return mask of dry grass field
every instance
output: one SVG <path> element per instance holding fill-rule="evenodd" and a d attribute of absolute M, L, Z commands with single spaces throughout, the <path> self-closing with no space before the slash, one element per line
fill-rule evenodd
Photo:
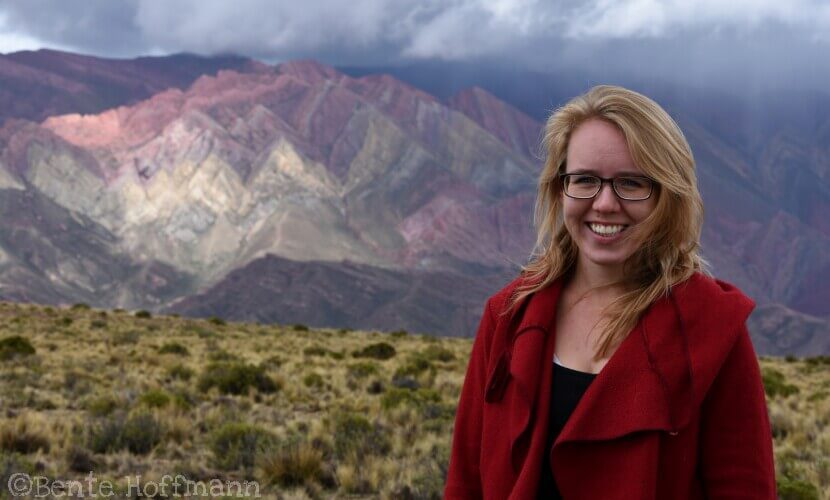
<path fill-rule="evenodd" d="M 439 498 L 446 473 L 455 407 L 472 341 L 440 338 L 399 332 L 387 333 L 226 322 L 218 318 L 196 320 L 138 312 L 95 310 L 81 304 L 66 309 L 0 302 L 0 497 L 10 497 L 8 486 L 23 474 L 41 477 L 38 488 L 52 487 L 55 496 L 83 485 L 82 493 L 106 494 L 107 483 L 114 493 L 136 497 L 202 493 L 215 497 L 254 493 L 254 481 L 265 498 Z M 830 498 L 830 358 L 794 359 L 761 359 L 774 435 L 780 498 Z"/>

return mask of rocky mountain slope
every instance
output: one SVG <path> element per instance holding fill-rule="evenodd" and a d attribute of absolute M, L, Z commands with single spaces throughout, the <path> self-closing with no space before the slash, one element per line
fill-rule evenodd
<path fill-rule="evenodd" d="M 406 329 L 452 335 L 472 335 L 482 299 L 502 286 L 526 259 L 533 243 L 531 220 L 539 158 L 540 123 L 480 88 L 467 89 L 444 101 L 387 75 L 349 76 L 314 61 L 294 61 L 271 68 L 245 62 L 244 71 L 224 70 L 197 78 L 190 86 L 153 92 L 148 98 L 93 114 L 57 114 L 39 122 L 8 118 L 0 129 L 0 298 L 46 302 L 85 301 L 99 306 L 162 309 L 190 314 L 364 328 Z M 707 210 L 703 249 L 718 275 L 739 285 L 761 304 L 776 305 L 771 315 L 806 317 L 812 340 L 800 342 L 809 353 L 830 352 L 830 341 L 821 333 L 830 316 L 830 235 L 818 216 L 830 203 L 823 162 L 803 167 L 823 154 L 782 131 L 755 163 L 741 148 L 681 113 L 680 122 L 694 149 Z M 773 353 L 787 349 L 779 338 L 762 344 Z M 180 70 L 179 75 L 145 80 L 169 83 L 190 70 Z M 776 338 L 777 331 L 759 331 L 755 337 Z M 781 321 L 757 321 L 758 329 Z"/>

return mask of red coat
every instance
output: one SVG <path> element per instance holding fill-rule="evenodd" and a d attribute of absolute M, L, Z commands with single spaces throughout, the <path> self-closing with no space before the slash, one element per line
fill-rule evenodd
<path fill-rule="evenodd" d="M 776 490 L 771 432 L 759 365 L 744 322 L 755 304 L 732 285 L 697 274 L 651 306 L 590 385 L 555 442 L 550 457 L 557 486 L 565 500 L 660 499 L 776 499 Z M 518 279 L 488 299 L 474 343 L 457 413 L 445 498 L 532 499 L 536 497 L 547 436 L 551 395 L 555 315 L 561 280 L 527 298 L 522 304 L 523 312 L 499 316 Z"/>

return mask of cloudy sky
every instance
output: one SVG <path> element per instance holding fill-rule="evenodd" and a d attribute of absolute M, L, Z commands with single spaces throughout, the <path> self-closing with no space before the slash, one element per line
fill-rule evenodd
<path fill-rule="evenodd" d="M 202 54 L 235 53 L 273 62 L 295 58 L 314 58 L 335 65 L 390 65 L 428 59 L 456 61 L 510 61 L 538 71 L 557 71 L 599 67 L 690 82 L 696 85 L 723 83 L 730 85 L 799 86 L 824 89 L 830 75 L 830 68 L 821 55 L 830 47 L 830 5 L 818 0 L 365 0 L 336 1 L 332 0 L 281 1 L 273 0 L 136 0 L 67 2 L 62 0 L 0 0 L 0 53 L 45 47 L 110 57 L 189 52 Z"/>

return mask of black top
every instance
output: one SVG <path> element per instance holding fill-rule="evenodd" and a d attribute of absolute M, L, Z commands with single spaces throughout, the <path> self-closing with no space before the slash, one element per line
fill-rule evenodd
<path fill-rule="evenodd" d="M 552 394 L 550 412 L 549 434 L 547 439 L 546 452 L 544 456 L 538 495 L 538 499 L 562 499 L 554 480 L 550 459 L 550 453 L 553 444 L 584 393 L 596 376 L 596 374 L 574 370 L 554 363 L 553 374 Z"/>

